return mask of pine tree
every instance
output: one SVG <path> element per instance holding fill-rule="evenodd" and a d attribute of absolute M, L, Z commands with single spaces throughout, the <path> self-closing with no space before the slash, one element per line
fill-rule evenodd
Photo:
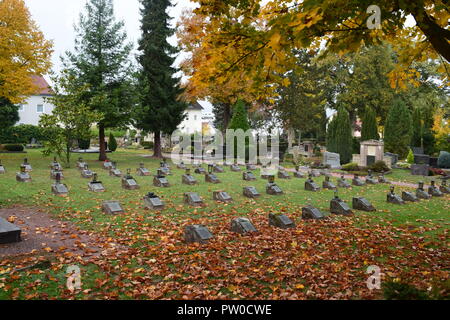
<path fill-rule="evenodd" d="M 170 0 L 143 0 L 141 9 L 142 21 L 141 30 L 143 35 L 139 41 L 139 49 L 140 53 L 138 60 L 141 66 L 141 71 L 139 77 L 140 105 L 136 114 L 136 126 L 142 130 L 154 133 L 154 157 L 162 158 L 161 145 L 161 133 L 171 134 L 183 120 L 187 105 L 178 99 L 183 91 L 180 87 L 180 78 L 173 76 L 179 71 L 172 66 L 175 60 L 176 48 L 169 44 L 167 39 L 174 34 L 174 30 L 169 26 L 170 18 L 166 11 L 171 5 Z"/>
<path fill-rule="evenodd" d="M 340 107 L 336 116 L 335 133 L 336 152 L 340 154 L 340 159 L 342 164 L 349 163 L 352 158 L 353 143 L 352 134 L 352 129 L 349 114 L 347 110 L 344 107 Z"/>
<path fill-rule="evenodd" d="M 114 152 L 116 151 L 118 146 L 117 141 L 114 136 L 112 132 L 110 132 L 109 139 L 108 147 L 110 151 Z"/>
<path fill-rule="evenodd" d="M 327 130 L 327 151 L 330 152 L 336 153 L 337 152 L 336 139 L 336 117 L 329 122 Z"/>
<path fill-rule="evenodd" d="M 79 82 L 90 87 L 90 93 L 81 99 L 89 101 L 96 96 L 97 103 L 91 108 L 103 114 L 103 120 L 98 123 L 100 152 L 99 160 L 106 160 L 105 128 L 115 127 L 128 124 L 133 103 L 133 96 L 130 76 L 131 66 L 129 60 L 132 45 L 126 42 L 127 37 L 123 21 L 117 22 L 114 18 L 113 0 L 89 0 L 86 4 L 84 13 L 80 14 L 79 24 L 75 29 L 77 34 L 74 51 L 66 53 L 67 57 L 64 61 L 66 66 L 77 78 Z"/>
<path fill-rule="evenodd" d="M 397 153 L 402 158 L 406 157 L 408 153 L 412 135 L 412 118 L 409 110 L 402 100 L 396 99 L 389 111 L 387 116 L 384 134 L 385 150 L 389 152 Z"/>
<path fill-rule="evenodd" d="M 366 108 L 366 111 L 363 118 L 362 122 L 361 141 L 374 140 L 379 140 L 379 136 L 377 122 L 375 112 L 371 109 L 373 108 Z"/>
<path fill-rule="evenodd" d="M 413 129 L 411 142 L 411 146 L 414 147 L 422 147 L 422 142 L 423 130 L 421 118 L 421 113 L 420 109 L 416 107 L 414 110 L 412 117 L 412 123 Z"/>
<path fill-rule="evenodd" d="M 0 97 L 0 131 L 3 131 L 11 127 L 20 120 L 19 114 L 18 111 L 19 107 L 18 106 L 13 104 L 6 98 Z"/>
<path fill-rule="evenodd" d="M 241 129 L 245 132 L 251 128 L 248 119 L 247 111 L 245 105 L 245 104 L 242 100 L 238 100 L 236 104 L 233 109 L 233 116 L 230 123 L 229 128 L 234 130 Z"/>

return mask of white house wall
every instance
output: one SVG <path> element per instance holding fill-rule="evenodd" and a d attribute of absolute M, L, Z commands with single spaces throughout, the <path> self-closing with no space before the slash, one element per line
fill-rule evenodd
<path fill-rule="evenodd" d="M 192 134 L 196 132 L 202 133 L 202 118 L 203 112 L 200 110 L 188 110 L 186 113 L 186 117 L 182 123 L 180 124 L 179 128 L 183 133 Z"/>
<path fill-rule="evenodd" d="M 45 96 L 32 96 L 27 99 L 25 103 L 24 102 L 19 110 L 20 121 L 15 125 L 26 124 L 38 126 L 40 118 L 42 114 L 51 114 L 54 108 L 54 106 L 44 100 Z M 38 105 L 43 105 L 43 112 L 41 113 L 38 112 Z"/>

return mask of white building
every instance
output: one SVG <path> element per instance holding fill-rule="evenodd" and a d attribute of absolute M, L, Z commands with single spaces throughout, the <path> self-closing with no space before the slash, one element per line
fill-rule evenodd
<path fill-rule="evenodd" d="M 214 134 L 214 129 L 213 125 L 214 117 L 212 114 L 206 113 L 204 107 L 198 102 L 193 103 L 189 105 L 186 111 L 186 116 L 182 123 L 177 128 L 184 133 L 191 134 L 198 133 Z"/>
<path fill-rule="evenodd" d="M 38 92 L 34 95 L 30 96 L 25 103 L 21 104 L 19 108 L 19 115 L 20 119 L 16 125 L 26 124 L 38 126 L 40 118 L 43 114 L 51 114 L 54 108 L 53 104 L 46 102 L 44 98 L 52 96 L 51 90 L 47 82 L 43 77 L 39 76 L 34 76 L 33 79 L 34 84 L 39 88 Z"/>

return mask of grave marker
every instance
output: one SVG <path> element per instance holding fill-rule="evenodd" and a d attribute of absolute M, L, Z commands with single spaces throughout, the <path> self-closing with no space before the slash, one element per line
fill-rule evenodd
<path fill-rule="evenodd" d="M 326 152 L 325 151 L 323 161 L 324 165 L 328 165 L 333 169 L 340 169 L 341 167 L 340 158 L 340 154 L 336 153 Z"/>
<path fill-rule="evenodd" d="M 310 171 L 310 175 L 313 177 L 319 177 L 321 176 L 321 172 L 318 170 L 314 169 Z"/>
<path fill-rule="evenodd" d="M 50 175 L 50 179 L 52 179 L 56 180 L 57 175 L 59 174 L 59 178 L 60 180 L 64 179 L 64 176 L 62 172 L 58 170 L 54 169 L 52 171 L 51 169 Z"/>
<path fill-rule="evenodd" d="M 110 170 L 111 167 L 112 169 L 112 163 L 111 161 L 107 159 L 107 161 L 106 159 L 103 163 L 103 169 Z"/>
<path fill-rule="evenodd" d="M 223 173 L 224 171 L 224 169 L 220 166 L 216 164 L 213 165 L 214 172 L 219 173 Z"/>
<path fill-rule="evenodd" d="M 51 188 L 52 192 L 56 195 L 65 197 L 69 193 L 68 189 L 66 185 L 61 183 L 61 174 L 59 171 L 56 175 L 55 180 L 56 178 L 55 184 L 53 184 Z"/>
<path fill-rule="evenodd" d="M 441 185 L 440 187 L 440 191 L 445 194 L 449 194 L 450 193 L 450 189 L 449 185 L 448 187 L 447 184 L 446 180 L 443 180 Z"/>
<path fill-rule="evenodd" d="M 87 163 L 83 161 L 83 159 L 84 158 L 80 157 L 79 158 L 76 165 L 79 170 L 84 170 L 84 169 L 87 165 Z"/>
<path fill-rule="evenodd" d="M 305 190 L 310 191 L 316 192 L 320 190 L 320 187 L 313 181 L 312 177 L 312 173 L 310 173 L 308 178 L 305 183 L 305 187 L 304 185 Z"/>
<path fill-rule="evenodd" d="M 213 194 L 213 200 L 226 203 L 229 203 L 233 201 L 232 197 L 226 192 L 224 191 L 214 191 Z"/>
<path fill-rule="evenodd" d="M 177 165 L 178 170 L 179 169 L 181 169 L 185 170 L 186 168 L 186 166 L 183 161 Z"/>
<path fill-rule="evenodd" d="M 199 243 L 204 244 L 214 237 L 213 236 L 212 234 L 205 226 L 201 225 L 189 225 L 191 226 L 186 226 L 184 232 L 184 238 L 186 243 L 195 243 L 195 242 Z"/>
<path fill-rule="evenodd" d="M 128 190 L 135 190 L 140 189 L 140 187 L 136 181 L 131 175 L 131 169 L 127 169 L 127 174 L 122 179 L 122 188 Z"/>
<path fill-rule="evenodd" d="M 152 210 L 163 210 L 165 205 L 164 206 L 164 202 L 155 194 L 150 192 L 144 198 L 144 203 L 146 208 Z"/>
<path fill-rule="evenodd" d="M 278 178 L 281 179 L 291 179 L 291 176 L 284 170 L 279 170 L 278 173 Z"/>
<path fill-rule="evenodd" d="M 231 231 L 242 235 L 258 232 L 257 230 L 249 219 L 242 217 L 238 218 L 236 218 L 232 220 L 231 225 Z"/>
<path fill-rule="evenodd" d="M 162 175 L 167 176 L 171 175 L 170 170 L 167 166 L 167 164 L 165 162 L 161 162 L 160 164 L 160 168 L 158 170 L 158 175 Z"/>
<path fill-rule="evenodd" d="M 208 172 L 200 165 L 196 167 L 194 172 L 197 174 L 205 174 Z"/>
<path fill-rule="evenodd" d="M 295 228 L 295 224 L 290 218 L 285 215 L 278 215 L 271 213 L 269 215 L 269 225 L 272 226 L 283 229 Z"/>
<path fill-rule="evenodd" d="M 115 162 L 112 162 L 112 166 L 109 171 L 109 175 L 115 177 L 122 177 L 122 173 L 121 170 L 117 169 L 117 162 L 113 161 Z"/>
<path fill-rule="evenodd" d="M 305 220 L 316 220 L 325 219 L 325 217 L 324 215 L 319 209 L 312 206 L 309 206 L 302 208 L 302 219 Z"/>
<path fill-rule="evenodd" d="M 365 184 L 365 182 L 360 179 L 358 174 L 355 174 L 353 179 L 352 181 L 352 185 L 357 186 L 364 186 Z"/>
<path fill-rule="evenodd" d="M 431 184 L 428 189 L 428 193 L 432 196 L 435 197 L 442 197 L 443 195 L 443 194 L 435 184 L 435 181 L 433 180 L 432 179 Z"/>
<path fill-rule="evenodd" d="M 368 170 L 368 175 L 366 177 L 366 181 L 365 179 L 366 184 L 377 184 L 377 180 L 373 177 L 372 172 L 371 170 Z"/>
<path fill-rule="evenodd" d="M 412 164 L 411 167 L 411 175 L 417 175 L 428 176 L 429 172 L 431 167 L 427 164 Z"/>
<path fill-rule="evenodd" d="M 333 190 L 337 188 L 336 187 L 330 180 L 330 177 L 328 176 L 326 176 L 324 181 L 323 184 L 323 189 L 329 189 Z"/>
<path fill-rule="evenodd" d="M 398 204 L 402 205 L 406 203 L 405 202 L 401 197 L 394 193 L 396 187 L 392 186 L 390 187 L 390 191 L 387 196 L 387 202 L 389 203 Z"/>
<path fill-rule="evenodd" d="M 56 171 L 63 171 L 63 169 L 59 162 L 58 162 L 56 157 L 54 157 L 53 161 L 50 165 L 50 168 Z"/>
<path fill-rule="evenodd" d="M 255 187 L 249 186 L 251 187 L 244 187 L 243 190 L 243 194 L 245 197 L 254 199 L 260 197 L 260 193 L 257 191 Z"/>
<path fill-rule="evenodd" d="M 190 174 L 190 168 L 186 169 L 186 173 L 182 176 L 182 183 L 185 184 L 189 185 L 193 185 L 197 184 L 197 180 Z"/>
<path fill-rule="evenodd" d="M 382 174 L 378 176 L 378 182 L 384 184 L 391 184 L 391 182 L 385 178 L 385 176 L 382 172 Z"/>
<path fill-rule="evenodd" d="M 416 190 L 416 197 L 420 199 L 425 199 L 427 200 L 431 198 L 432 196 L 425 191 L 424 188 L 424 182 L 419 182 L 418 187 Z"/>
<path fill-rule="evenodd" d="M 353 211 L 350 208 L 338 195 L 338 193 L 336 189 L 334 199 L 331 200 L 330 205 L 330 212 L 335 214 L 349 216 L 349 215 L 353 215 Z"/>
<path fill-rule="evenodd" d="M 81 174 L 82 178 L 86 178 L 91 179 L 93 177 L 94 173 L 89 169 L 87 164 L 86 163 L 82 171 L 81 170 Z"/>
<path fill-rule="evenodd" d="M 27 171 L 26 172 L 26 167 L 23 165 L 21 165 L 20 170 L 21 171 L 16 174 L 16 180 L 19 182 L 23 182 L 27 183 L 32 181 L 31 177 Z"/>
<path fill-rule="evenodd" d="M 103 186 L 102 182 L 97 180 L 97 174 L 95 173 L 93 173 L 93 177 L 91 182 L 88 185 L 89 190 L 93 192 L 104 192 L 105 190 L 104 186 Z"/>
<path fill-rule="evenodd" d="M 221 182 L 213 172 L 213 165 L 208 165 L 208 172 L 205 176 L 205 182 L 210 183 L 212 183 L 217 184 Z"/>
<path fill-rule="evenodd" d="M 257 170 L 257 169 L 256 165 L 252 164 L 246 164 L 246 170 L 249 171 L 253 171 Z"/>
<path fill-rule="evenodd" d="M 366 199 L 362 197 L 356 197 L 352 199 L 352 203 L 353 209 L 358 210 L 370 212 L 372 212 L 376 211 L 375 207 Z"/>
<path fill-rule="evenodd" d="M 21 229 L 4 219 L 0 217 L 0 244 L 5 244 L 16 243 L 21 241 Z"/>
<path fill-rule="evenodd" d="M 195 207 L 198 207 L 203 205 L 203 201 L 199 195 L 197 194 L 199 193 L 191 192 L 186 192 L 188 193 L 184 193 L 184 199 L 185 203 Z"/>
<path fill-rule="evenodd" d="M 107 214 L 114 215 L 119 214 L 123 214 L 124 212 L 124 210 L 121 205 L 120 202 L 113 200 L 109 200 L 111 201 L 104 201 L 102 204 L 102 211 Z"/>
<path fill-rule="evenodd" d="M 250 171 L 246 171 L 248 172 L 243 172 L 243 180 L 246 181 L 255 181 L 256 179 L 256 178 L 252 172 Z"/>
<path fill-rule="evenodd" d="M 146 168 L 145 167 L 144 163 L 140 163 L 138 168 L 137 171 L 138 176 L 149 176 L 151 175 L 150 171 Z"/>
<path fill-rule="evenodd" d="M 283 193 L 283 192 L 279 186 L 275 183 L 275 175 L 274 177 L 273 175 L 269 177 L 269 182 L 266 187 L 266 193 L 270 195 L 282 195 Z"/>
<path fill-rule="evenodd" d="M 159 174 L 160 170 L 158 170 L 158 175 L 155 176 L 153 180 L 153 185 L 156 187 L 160 187 L 165 188 L 170 187 L 170 184 L 165 176 Z"/>
<path fill-rule="evenodd" d="M 25 157 L 23 164 L 21 164 L 25 167 L 25 171 L 27 172 L 31 172 L 32 171 L 32 167 L 31 164 L 28 163 L 28 159 L 26 158 Z"/>
<path fill-rule="evenodd" d="M 408 192 L 404 191 L 403 193 L 402 191 L 402 200 L 406 202 L 418 202 L 419 200 L 414 193 L 410 192 Z"/>
<path fill-rule="evenodd" d="M 236 164 L 232 164 L 230 168 L 232 170 L 230 171 L 236 172 L 240 172 L 241 170 L 240 166 Z"/>
<path fill-rule="evenodd" d="M 301 172 L 299 170 L 299 166 L 296 166 L 295 169 L 296 171 L 294 173 L 294 177 L 299 178 L 303 178 L 306 176 Z"/>
<path fill-rule="evenodd" d="M 341 175 L 341 178 L 338 179 L 338 187 L 341 188 L 351 188 L 351 186 L 346 180 L 344 175 Z"/>

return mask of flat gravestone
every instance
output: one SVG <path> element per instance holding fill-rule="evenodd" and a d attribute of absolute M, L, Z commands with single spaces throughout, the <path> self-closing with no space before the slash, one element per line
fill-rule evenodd
<path fill-rule="evenodd" d="M 16 180 L 19 182 L 23 182 L 27 183 L 32 181 L 30 174 L 26 171 L 25 166 L 21 166 L 21 171 L 16 174 Z"/>
<path fill-rule="evenodd" d="M 182 183 L 184 184 L 191 185 L 195 185 L 197 184 L 197 180 L 193 176 L 188 173 L 187 173 L 182 176 Z"/>
<path fill-rule="evenodd" d="M 371 184 L 373 185 L 378 183 L 378 181 L 374 178 L 376 177 L 373 177 L 371 172 L 369 172 L 368 176 L 366 176 L 365 180 L 366 184 Z"/>
<path fill-rule="evenodd" d="M 164 208 L 164 203 L 158 196 L 153 193 L 148 193 L 144 198 L 144 203 L 146 208 L 152 210 L 163 210 Z"/>
<path fill-rule="evenodd" d="M 162 175 L 167 176 L 171 175 L 170 169 L 166 167 L 160 167 L 157 171 L 158 175 Z"/>
<path fill-rule="evenodd" d="M 389 203 L 402 205 L 405 204 L 405 201 L 398 195 L 394 193 L 394 186 L 392 186 L 389 193 L 387 195 L 387 202 Z"/>
<path fill-rule="evenodd" d="M 252 172 L 248 171 L 247 172 L 243 172 L 243 180 L 246 181 L 255 181 L 256 179 L 255 175 Z"/>
<path fill-rule="evenodd" d="M 447 184 L 446 180 L 443 180 L 441 185 L 440 187 L 440 191 L 445 194 L 449 194 L 450 193 L 450 189 L 449 185 L 448 187 Z"/>
<path fill-rule="evenodd" d="M 350 183 L 348 183 L 343 175 L 342 174 L 341 178 L 338 179 L 338 187 L 341 188 L 351 188 L 351 187 Z"/>
<path fill-rule="evenodd" d="M 63 171 L 63 169 L 60 163 L 54 161 L 50 164 L 50 168 L 56 171 Z"/>
<path fill-rule="evenodd" d="M 352 203 L 353 209 L 358 210 L 370 212 L 372 212 L 376 211 L 375 207 L 366 199 L 362 197 L 356 197 L 352 199 Z"/>
<path fill-rule="evenodd" d="M 297 178 L 305 178 L 305 174 L 297 170 L 294 172 L 294 177 Z"/>
<path fill-rule="evenodd" d="M 364 181 L 360 179 L 358 175 L 355 175 L 352 181 L 352 185 L 355 186 L 364 186 L 365 184 L 365 182 Z"/>
<path fill-rule="evenodd" d="M 269 215 L 269 225 L 272 226 L 283 229 L 295 228 L 295 224 L 290 218 L 285 215 L 278 215 L 271 213 Z"/>
<path fill-rule="evenodd" d="M 109 200 L 111 201 L 104 201 L 102 204 L 102 211 L 107 214 L 114 215 L 119 214 L 123 214 L 124 212 L 124 210 L 119 202 L 114 200 Z"/>
<path fill-rule="evenodd" d="M 221 166 L 217 165 L 214 165 L 213 168 L 214 172 L 217 173 L 223 173 L 224 171 L 224 170 Z"/>
<path fill-rule="evenodd" d="M 51 189 L 52 189 L 53 194 L 60 196 L 67 196 L 68 192 L 69 193 L 68 189 L 66 185 L 61 183 L 58 180 L 56 183 L 52 185 Z"/>
<path fill-rule="evenodd" d="M 312 177 L 319 177 L 321 176 L 321 172 L 318 170 L 314 170 L 316 169 L 313 170 L 312 169 L 310 173 Z"/>
<path fill-rule="evenodd" d="M 435 184 L 435 181 L 431 181 L 431 184 L 428 189 L 428 192 L 431 196 L 436 197 L 442 197 L 444 195 Z"/>
<path fill-rule="evenodd" d="M 93 192 L 104 192 L 105 190 L 105 189 L 101 181 L 97 181 L 97 175 L 95 172 L 93 175 L 93 179 L 88 185 L 89 190 Z"/>
<path fill-rule="evenodd" d="M 328 176 L 326 176 L 325 179 L 325 181 L 323 181 L 323 189 L 328 189 L 332 190 L 336 189 L 336 186 L 330 181 L 330 177 Z"/>
<path fill-rule="evenodd" d="M 252 199 L 260 197 L 260 193 L 257 191 L 255 187 L 249 186 L 251 187 L 244 187 L 243 190 L 243 195 L 248 198 L 252 198 Z"/>
<path fill-rule="evenodd" d="M 133 177 L 127 175 L 123 178 L 122 179 L 122 188 L 128 190 L 135 190 L 140 189 L 140 187 L 136 181 Z"/>
<path fill-rule="evenodd" d="M 320 190 L 320 188 L 313 180 L 310 174 L 310 177 L 306 180 L 304 188 L 306 189 L 304 190 L 316 192 Z"/>
<path fill-rule="evenodd" d="M 232 197 L 226 192 L 224 191 L 216 191 L 214 192 L 213 193 L 213 200 L 226 203 L 229 203 L 233 201 Z"/>
<path fill-rule="evenodd" d="M 284 171 L 278 171 L 278 178 L 281 179 L 291 179 L 291 177 L 287 172 L 283 170 Z"/>
<path fill-rule="evenodd" d="M 20 242 L 21 240 L 21 229 L 14 225 L 10 223 L 6 220 L 0 217 L 0 244 L 6 244 Z"/>
<path fill-rule="evenodd" d="M 109 175 L 113 177 L 122 177 L 123 174 L 122 174 L 121 170 L 120 170 L 116 168 L 111 168 L 109 172 Z"/>
<path fill-rule="evenodd" d="M 81 159 L 83 158 L 79 158 L 79 160 L 78 160 L 76 165 L 78 169 L 83 170 L 87 165 L 88 164 Z"/>
<path fill-rule="evenodd" d="M 107 170 L 110 170 L 113 166 L 111 161 L 104 161 L 103 164 L 103 168 Z"/>
<path fill-rule="evenodd" d="M 85 166 L 81 172 L 81 174 L 82 178 L 91 179 L 93 177 L 94 173 L 94 172 L 89 169 L 87 165 L 85 165 Z"/>
<path fill-rule="evenodd" d="M 211 173 L 207 173 L 205 176 L 205 182 L 210 183 L 217 184 L 221 182 L 216 175 Z"/>
<path fill-rule="evenodd" d="M 316 220 L 325 219 L 325 217 L 323 213 L 317 208 L 311 206 L 307 206 L 307 207 L 302 208 L 302 219 L 305 220 Z"/>
<path fill-rule="evenodd" d="M 250 171 L 254 171 L 257 170 L 257 169 L 256 165 L 252 164 L 246 164 L 246 170 Z"/>
<path fill-rule="evenodd" d="M 33 171 L 32 168 L 31 164 L 29 164 L 27 159 L 25 157 L 23 164 L 21 165 L 25 167 L 25 172 L 31 172 Z"/>
<path fill-rule="evenodd" d="M 192 225 L 190 226 L 186 226 L 184 230 L 184 239 L 186 243 L 199 243 L 203 244 L 207 242 L 214 237 L 213 236 L 212 234 L 205 226 L 201 225 Z"/>
<path fill-rule="evenodd" d="M 282 189 L 275 183 L 268 183 L 266 187 L 266 193 L 270 195 L 282 195 L 283 193 Z"/>
<path fill-rule="evenodd" d="M 205 169 L 206 168 L 200 167 L 196 167 L 198 168 L 195 168 L 194 172 L 197 174 L 205 174 L 207 173 Z"/>
<path fill-rule="evenodd" d="M 240 217 L 241 218 L 236 218 L 232 220 L 231 225 L 231 231 L 242 235 L 258 232 L 250 220 L 246 218 Z"/>
<path fill-rule="evenodd" d="M 183 163 L 185 162 L 182 162 L 178 164 L 177 167 L 178 169 L 182 169 L 185 170 L 187 168 L 185 164 Z"/>
<path fill-rule="evenodd" d="M 415 194 L 411 192 L 404 192 L 406 191 L 402 192 L 402 200 L 406 202 L 418 202 L 419 200 Z"/>
<path fill-rule="evenodd" d="M 160 187 L 165 188 L 170 187 L 170 184 L 165 176 L 155 176 L 153 180 L 153 185 L 156 187 Z"/>
<path fill-rule="evenodd" d="M 56 179 L 58 174 L 60 179 L 64 179 L 64 176 L 62 171 L 56 170 L 51 170 L 50 174 L 50 178 L 52 179 Z"/>
<path fill-rule="evenodd" d="M 137 172 L 138 176 L 149 176 L 151 175 L 150 171 L 146 168 L 145 167 L 143 163 L 141 163 L 139 169 L 138 167 Z"/>
<path fill-rule="evenodd" d="M 230 171 L 236 172 L 240 172 L 241 170 L 240 166 L 236 165 L 237 164 L 232 164 L 230 168 L 232 170 Z"/>
<path fill-rule="evenodd" d="M 330 205 L 330 212 L 334 214 L 341 215 L 350 216 L 348 215 L 353 215 L 353 211 L 350 208 L 347 203 L 346 203 L 341 199 L 337 196 L 335 196 L 335 198 L 331 200 Z"/>
<path fill-rule="evenodd" d="M 192 192 L 188 192 L 184 194 L 184 199 L 185 203 L 196 207 L 201 206 L 203 205 L 203 201 L 201 198 L 198 194 L 199 193 Z"/>
<path fill-rule="evenodd" d="M 424 188 L 424 184 L 423 182 L 419 182 L 419 185 L 417 189 L 416 190 L 416 197 L 420 199 L 424 199 L 426 200 L 431 199 L 432 196 L 425 191 Z"/>
<path fill-rule="evenodd" d="M 385 178 L 384 174 L 381 174 L 378 178 L 378 182 L 382 184 L 391 184 L 391 182 Z"/>
<path fill-rule="evenodd" d="M 411 175 L 415 175 L 417 176 L 419 175 L 424 176 L 428 176 L 431 167 L 427 164 L 412 164 L 411 167 Z"/>

